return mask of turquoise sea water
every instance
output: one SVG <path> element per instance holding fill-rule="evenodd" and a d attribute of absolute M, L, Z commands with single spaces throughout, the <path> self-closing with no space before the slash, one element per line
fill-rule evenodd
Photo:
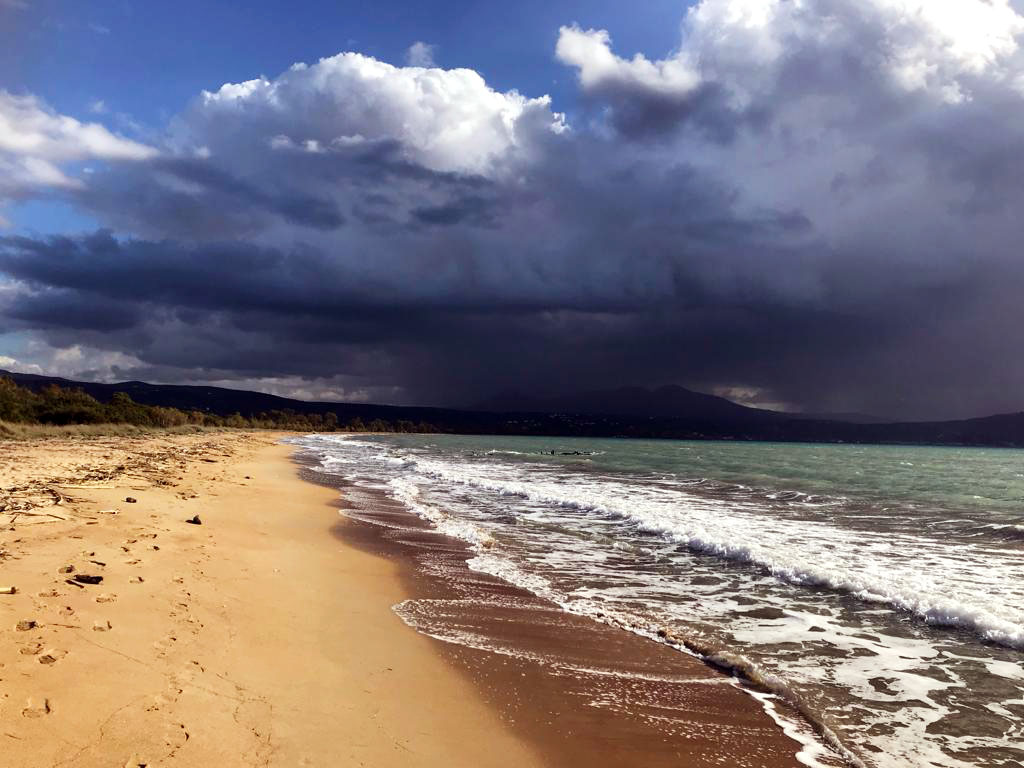
<path fill-rule="evenodd" d="M 312 436 L 301 441 L 322 469 L 387 493 L 444 532 L 467 541 L 473 549 L 470 565 L 550 598 L 567 610 L 614 621 L 657 637 L 660 629 L 721 666 L 740 668 L 803 712 L 856 763 L 881 766 L 1017 766 L 1024 755 L 1024 451 L 919 447 L 444 436 Z"/>

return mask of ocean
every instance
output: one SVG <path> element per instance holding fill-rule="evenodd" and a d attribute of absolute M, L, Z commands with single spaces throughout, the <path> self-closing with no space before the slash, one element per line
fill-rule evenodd
<path fill-rule="evenodd" d="M 1000 449 L 429 435 L 316 435 L 295 440 L 319 472 L 342 477 L 355 488 L 385 494 L 442 533 L 467 542 L 469 568 L 509 581 L 571 612 L 648 636 L 754 682 L 764 695 L 812 725 L 824 745 L 850 763 L 883 768 L 1024 765 L 1024 451 Z M 423 628 L 422 607 L 396 607 L 408 624 Z M 456 643 L 471 640 L 435 624 L 429 634 Z M 802 759 L 809 764 L 836 764 L 808 749 Z"/>

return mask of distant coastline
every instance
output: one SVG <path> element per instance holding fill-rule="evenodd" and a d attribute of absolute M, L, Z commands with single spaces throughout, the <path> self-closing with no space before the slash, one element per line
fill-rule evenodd
<path fill-rule="evenodd" d="M 163 385 L 134 381 L 118 383 L 96 383 L 0 370 L 0 376 L 9 378 L 19 385 L 37 391 L 52 385 L 80 390 L 105 404 L 119 392 L 141 405 L 200 412 L 227 419 L 236 414 L 249 421 L 271 416 L 281 426 L 280 415 L 309 423 L 286 426 L 298 430 L 406 432 L 620 438 L 961 446 L 1024 448 L 1024 412 L 945 421 L 863 423 L 813 417 L 747 407 L 722 398 L 675 387 L 647 390 L 639 388 L 598 393 L 582 393 L 576 406 L 571 397 L 554 401 L 535 401 L 536 405 L 558 406 L 558 410 L 473 410 L 435 407 L 304 401 L 263 393 L 208 386 Z M 596 395 L 607 395 L 605 403 L 595 399 Z"/>

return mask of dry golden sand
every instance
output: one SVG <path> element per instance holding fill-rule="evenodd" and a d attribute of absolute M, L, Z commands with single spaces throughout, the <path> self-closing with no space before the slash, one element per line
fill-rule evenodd
<path fill-rule="evenodd" d="M 0 442 L 0 588 L 17 587 L 16 595 L 0 594 L 0 765 L 4 768 L 162 766 L 534 766 L 542 762 L 480 699 L 477 690 L 436 653 L 429 640 L 406 628 L 390 609 L 404 594 L 395 563 L 344 545 L 328 534 L 338 514 L 329 504 L 337 492 L 300 481 L 287 449 L 268 434 L 202 434 L 133 438 L 83 438 L 29 442 Z M 103 577 L 100 584 L 77 586 L 68 581 L 79 575 Z M 184 522 L 197 514 L 203 525 Z"/>

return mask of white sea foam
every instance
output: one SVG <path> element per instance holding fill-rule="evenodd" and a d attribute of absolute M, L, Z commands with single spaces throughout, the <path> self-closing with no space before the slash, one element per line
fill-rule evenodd
<path fill-rule="evenodd" d="M 695 552 L 760 566 L 777 578 L 796 585 L 822 587 L 845 592 L 866 601 L 884 603 L 917 616 L 929 624 L 967 629 L 987 641 L 1024 650 L 1024 609 L 1004 603 L 1007 592 L 993 588 L 991 569 L 983 581 L 978 579 L 977 564 L 969 558 L 946 558 L 943 543 L 901 538 L 890 533 L 880 537 L 811 521 L 769 520 L 737 508 L 737 503 L 694 497 L 681 490 L 668 496 L 663 490 L 624 488 L 610 481 L 568 484 L 523 477 L 518 467 L 468 465 L 385 453 L 377 444 L 350 439 L 345 443 L 365 449 L 368 459 L 412 471 L 426 477 L 599 516 L 629 520 L 642 532 L 660 535 Z M 389 481 L 395 496 L 443 532 L 472 543 L 490 546 L 494 540 L 480 528 L 422 502 L 416 484 L 402 477 Z M 923 545 L 937 548 L 946 573 L 919 568 Z M 1024 569 L 1019 565 L 1009 576 L 1014 579 L 1024 576 Z M 1008 525 L 998 527 L 1024 532 L 1024 526 Z M 1020 589 L 1020 581 L 1008 584 L 1011 593 Z"/>
<path fill-rule="evenodd" d="M 394 498 L 402 503 L 418 516 L 432 524 L 437 531 L 443 534 L 469 543 L 480 548 L 490 547 L 493 543 L 493 538 L 478 526 L 455 517 L 449 513 L 421 501 L 419 487 L 404 478 L 394 478 L 388 484 Z"/>
<path fill-rule="evenodd" d="M 945 563 L 946 573 L 918 568 L 923 540 L 902 538 L 892 534 L 874 535 L 811 521 L 770 520 L 737 509 L 736 503 L 689 497 L 678 491 L 666 499 L 664 492 L 623 488 L 611 483 L 578 483 L 574 486 L 537 479 L 518 479 L 511 468 L 501 468 L 501 475 L 480 467 L 422 459 L 408 465 L 425 476 L 547 505 L 632 521 L 640 531 L 659 535 L 696 552 L 760 566 L 779 579 L 797 585 L 823 587 L 848 593 L 866 601 L 885 603 L 918 616 L 929 624 L 963 628 L 974 632 L 984 640 L 1024 650 L 1024 611 L 1003 602 L 1006 594 L 992 590 L 992 570 L 981 581 L 974 562 L 946 558 L 942 542 L 932 544 Z M 1020 589 L 1020 582 L 1007 585 L 1011 592 Z M 1019 565 L 1013 575 L 1024 575 Z M 904 557 L 915 558 L 908 565 Z"/>

